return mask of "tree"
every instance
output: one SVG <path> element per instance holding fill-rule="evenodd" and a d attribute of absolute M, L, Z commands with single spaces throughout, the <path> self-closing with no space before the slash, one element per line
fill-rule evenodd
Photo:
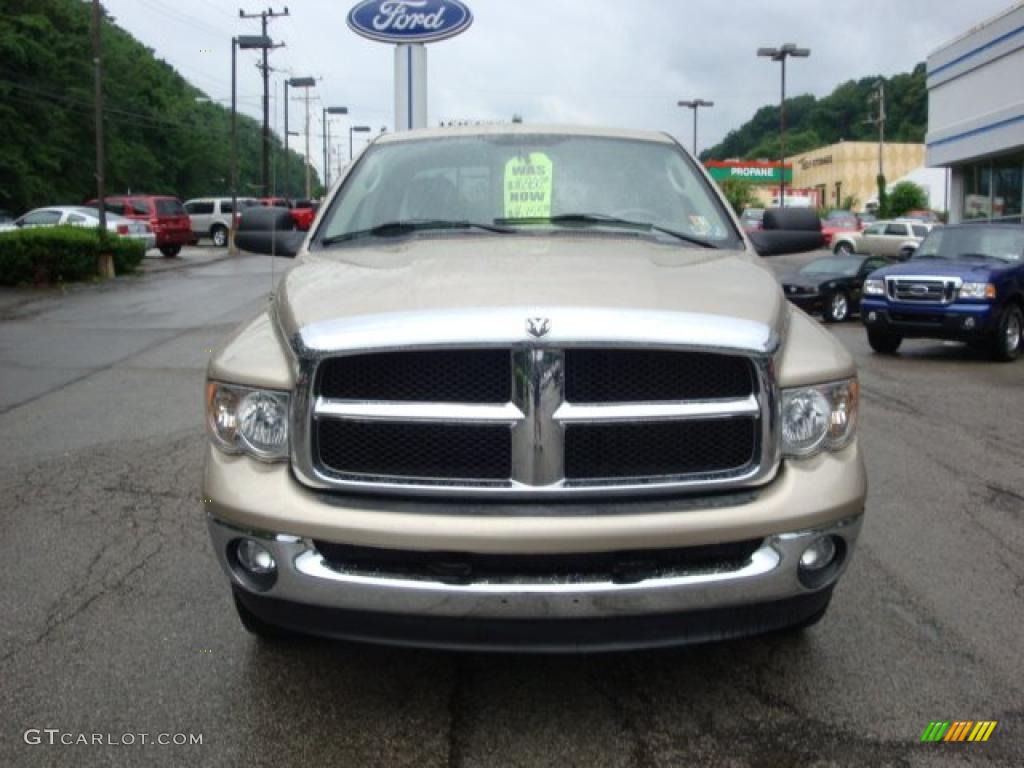
<path fill-rule="evenodd" d="M 719 182 L 721 190 L 737 215 L 741 214 L 745 208 L 752 207 L 758 203 L 758 199 L 751 183 L 741 179 L 727 179 Z"/>
<path fill-rule="evenodd" d="M 904 181 L 895 185 L 888 195 L 888 216 L 893 217 L 902 216 L 912 210 L 928 209 L 929 205 L 928 195 L 922 187 L 911 181 Z"/>
<path fill-rule="evenodd" d="M 77 203 L 95 197 L 91 16 L 90 5 L 80 0 L 3 0 L 0 24 L 0 207 L 17 213 L 46 204 Z M 106 16 L 102 31 L 105 108 L 106 186 L 108 194 L 129 192 L 176 195 L 182 198 L 229 194 L 230 177 L 230 111 L 191 84 Z M 238 122 L 239 194 L 248 195 L 260 177 L 261 126 L 257 120 L 240 114 Z M 303 157 L 292 151 L 289 160 L 290 190 L 303 189 Z M 271 149 L 277 165 L 277 190 L 283 189 L 283 153 L 280 141 L 274 136 Z"/>

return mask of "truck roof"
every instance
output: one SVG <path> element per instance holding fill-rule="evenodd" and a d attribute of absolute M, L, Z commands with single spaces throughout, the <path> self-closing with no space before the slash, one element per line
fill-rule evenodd
<path fill-rule="evenodd" d="M 429 138 L 442 138 L 456 136 L 479 136 L 517 134 L 525 135 L 536 134 L 547 134 L 640 140 L 668 144 L 673 143 L 673 138 L 662 132 L 620 128 L 550 124 L 521 124 L 501 123 L 419 129 L 383 134 L 376 139 L 374 143 L 387 143 Z"/>

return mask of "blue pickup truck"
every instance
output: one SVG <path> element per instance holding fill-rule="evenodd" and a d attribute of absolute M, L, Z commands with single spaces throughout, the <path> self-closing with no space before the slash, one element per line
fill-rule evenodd
<path fill-rule="evenodd" d="M 983 349 L 995 360 L 1008 361 L 1016 359 L 1021 353 L 1024 322 L 1024 225 L 985 222 L 936 228 L 929 233 L 908 261 L 872 272 L 864 282 L 861 313 L 871 347 L 877 352 L 887 354 L 895 353 L 904 338 L 955 339 Z"/>

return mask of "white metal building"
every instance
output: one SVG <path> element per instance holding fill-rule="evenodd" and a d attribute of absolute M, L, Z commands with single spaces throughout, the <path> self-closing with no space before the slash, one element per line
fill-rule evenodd
<path fill-rule="evenodd" d="M 1019 2 L 1005 12 L 979 25 L 932 53 L 927 59 L 927 80 L 929 107 L 926 162 L 927 166 L 944 166 L 951 168 L 950 219 L 954 222 L 973 217 L 1022 221 L 1022 183 L 1024 179 L 1024 2 Z"/>

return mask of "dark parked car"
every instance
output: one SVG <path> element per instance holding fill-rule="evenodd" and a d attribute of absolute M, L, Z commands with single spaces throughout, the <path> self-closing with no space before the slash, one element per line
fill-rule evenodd
<path fill-rule="evenodd" d="M 104 197 L 106 209 L 119 215 L 148 223 L 156 238 L 156 245 L 165 257 L 173 257 L 179 253 L 183 245 L 190 245 L 198 242 L 198 237 L 193 234 L 190 219 L 180 200 L 170 196 L 138 195 L 114 195 Z M 97 206 L 97 201 L 93 200 L 85 204 L 91 207 Z"/>
<path fill-rule="evenodd" d="M 928 234 L 909 261 L 873 272 L 865 282 L 861 311 L 870 344 L 875 351 L 890 354 L 896 351 L 904 338 L 925 338 L 958 340 L 986 350 L 993 359 L 1007 361 L 1017 358 L 1021 351 L 1024 322 L 1024 227 L 1018 224 L 978 223 L 935 228 Z"/>
<path fill-rule="evenodd" d="M 846 255 L 838 254 L 817 259 L 808 263 L 795 273 L 782 277 L 783 290 L 788 300 L 808 313 L 821 313 L 826 322 L 843 322 L 859 309 L 863 280 L 872 272 L 892 262 L 885 258 L 854 254 Z"/>

